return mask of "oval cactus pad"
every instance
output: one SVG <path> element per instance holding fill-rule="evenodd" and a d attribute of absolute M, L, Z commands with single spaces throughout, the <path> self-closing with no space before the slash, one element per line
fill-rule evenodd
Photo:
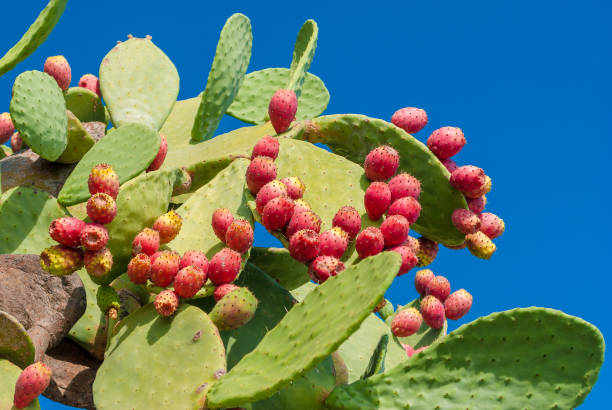
<path fill-rule="evenodd" d="M 304 23 L 299 32 L 295 43 L 292 62 L 290 68 L 290 72 L 286 88 L 293 90 L 298 97 L 300 96 L 303 83 L 307 72 L 313 60 L 317 44 L 318 34 L 318 26 L 316 22 L 310 19 Z"/>
<path fill-rule="evenodd" d="M 105 108 L 99 96 L 95 93 L 88 89 L 80 87 L 71 87 L 65 93 L 66 108 L 72 112 L 81 122 L 90 122 L 94 121 L 106 123 L 106 119 Z"/>
<path fill-rule="evenodd" d="M 26 330 L 17 319 L 4 311 L 0 311 L 0 358 L 4 358 L 23 368 L 33 363 L 35 359 L 35 348 Z"/>

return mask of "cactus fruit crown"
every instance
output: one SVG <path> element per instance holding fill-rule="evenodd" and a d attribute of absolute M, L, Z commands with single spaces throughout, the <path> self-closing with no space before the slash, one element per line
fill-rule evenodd
<path fill-rule="evenodd" d="M 48 58 L 41 72 L 25 72 L 17 78 L 10 113 L 0 114 L 0 144 L 14 139 L 49 161 L 71 157 L 75 168 L 58 162 L 48 176 L 25 171 L 23 186 L 4 192 L 0 198 L 0 227 L 26 215 L 37 224 L 16 228 L 0 241 L 2 253 L 38 253 L 43 270 L 58 277 L 78 272 L 87 290 L 87 311 L 67 336 L 103 361 L 94 379 L 92 408 L 155 408 L 155 402 L 173 402 L 172 408 L 327 408 L 331 409 L 464 407 L 482 408 L 572 408 L 579 405 L 593 385 L 602 362 L 603 338 L 592 325 L 554 310 L 539 308 L 515 309 L 478 319 L 468 315 L 477 297 L 461 287 L 459 271 L 440 273 L 431 270 L 441 244 L 486 260 L 492 258 L 506 226 L 502 218 L 484 211 L 493 181 L 481 167 L 454 163 L 453 157 L 468 145 L 464 131 L 454 126 L 441 127 L 419 142 L 411 133 L 421 133 L 430 119 L 421 107 L 400 107 L 387 121 L 351 114 L 322 116 L 330 97 L 322 79 L 308 72 L 315 53 L 319 28 L 313 20 L 306 21 L 298 34 L 290 66 L 246 73 L 251 54 L 251 20 L 239 13 L 229 17 L 222 31 L 205 91 L 200 98 L 176 102 L 179 79 L 174 63 L 151 40 L 131 37 L 113 47 L 102 61 L 99 75 L 79 73 L 78 87 L 70 87 L 72 76 L 69 61 L 61 55 Z M 44 391 L 52 376 L 49 368 L 37 363 L 20 372 L 4 365 L 5 339 L 0 334 L 0 403 L 6 402 L 4 385 L 11 385 L 15 407 L 25 407 Z M 67 0 L 52 0 L 12 53 L 0 59 L 0 75 L 27 56 L 51 32 Z M 383 296 L 395 277 L 413 274 L 416 300 L 396 310 Z M 253 247 L 255 220 L 279 239 L 286 249 Z M 256 125 L 211 139 L 224 113 Z M 38 193 L 28 185 L 62 187 L 32 206 L 27 199 Z M 141 303 L 126 316 L 116 314 L 124 308 L 125 294 L 138 294 Z M 467 317 L 473 321 L 446 335 L 448 321 Z M 317 141 L 329 145 L 331 153 L 312 146 Z M 61 168 L 66 170 L 63 181 L 53 182 Z"/>

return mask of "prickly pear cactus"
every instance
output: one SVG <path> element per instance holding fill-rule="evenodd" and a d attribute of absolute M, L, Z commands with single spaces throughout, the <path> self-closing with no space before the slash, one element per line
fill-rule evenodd
<path fill-rule="evenodd" d="M 59 87 L 58 71 L 29 71 L 17 76 L 9 113 L 0 115 L 0 142 L 13 141 L 12 149 L 3 146 L 0 155 L 2 186 L 13 187 L 0 194 L 0 254 L 39 254 L 42 269 L 31 272 L 34 286 L 44 286 L 50 274 L 76 279 L 83 285 L 72 297 L 85 311 L 78 321 L 66 322 L 62 339 L 49 342 L 49 351 L 36 351 L 35 339 L 16 318 L 28 316 L 10 310 L 10 286 L 0 285 L 0 408 L 11 407 L 20 371 L 42 357 L 51 363 L 53 386 L 82 386 L 83 397 L 61 396 L 65 404 L 99 409 L 202 408 L 285 409 L 576 408 L 593 387 L 603 361 L 604 341 L 596 327 L 556 310 L 536 307 L 493 313 L 447 333 L 449 320 L 460 320 L 479 299 L 462 288 L 451 293 L 450 280 L 427 269 L 442 245 L 488 259 L 495 256 L 495 239 L 505 231 L 505 221 L 484 209 L 492 180 L 479 166 L 459 166 L 450 159 L 468 142 L 459 127 L 444 127 L 434 131 L 425 143 L 414 136 L 428 123 L 425 110 L 409 106 L 382 120 L 355 114 L 322 115 L 331 97 L 322 79 L 309 72 L 316 50 L 319 26 L 310 19 L 300 28 L 288 66 L 248 72 L 252 43 L 251 20 L 237 12 L 223 26 L 205 90 L 197 97 L 177 102 L 179 79 L 177 68 L 149 36 L 117 43 L 101 60 L 98 78 L 90 75 L 73 88 Z M 67 1 L 52 0 L 22 39 L 0 61 L 0 76 L 29 55 L 44 40 L 57 21 Z M 411 275 L 419 298 L 390 302 L 384 293 L 400 275 Z M 220 135 L 214 134 L 225 113 L 251 125 Z M 255 230 L 266 229 L 282 243 L 281 249 L 255 246 Z M 87 362 L 91 381 L 83 382 L 73 368 Z M 30 391 L 42 393 L 50 382 L 42 377 Z M 7 185 L 16 175 L 28 183 Z M 34 394 L 26 408 L 39 408 Z M 31 299 L 33 310 L 46 301 Z M 46 289 L 51 300 L 56 290 Z"/>

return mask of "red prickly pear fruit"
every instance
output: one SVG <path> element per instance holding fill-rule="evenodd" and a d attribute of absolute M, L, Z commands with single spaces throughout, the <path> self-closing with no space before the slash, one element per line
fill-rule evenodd
<path fill-rule="evenodd" d="M 274 161 L 277 157 L 279 152 L 279 143 L 278 139 L 271 136 L 265 136 L 258 141 L 253 148 L 251 158 L 252 159 L 259 156 L 265 156 L 270 158 Z"/>
<path fill-rule="evenodd" d="M 384 181 L 392 177 L 396 172 L 399 166 L 399 154 L 395 149 L 389 146 L 380 146 L 369 152 L 366 157 L 364 163 L 364 169 L 367 178 L 372 181 Z"/>
<path fill-rule="evenodd" d="M 278 134 L 285 132 L 289 127 L 292 121 L 294 120 L 298 105 L 298 98 L 293 90 L 280 89 L 275 92 L 270 101 L 268 111 L 269 117 L 273 127 Z"/>
<path fill-rule="evenodd" d="M 470 309 L 472 305 L 473 299 L 472 295 L 464 289 L 461 289 L 456 291 L 449 295 L 444 304 L 446 318 L 453 320 L 457 320 L 467 314 Z"/>
<path fill-rule="evenodd" d="M 87 271 L 90 276 L 98 278 L 104 276 L 109 273 L 113 265 L 113 256 L 108 248 L 103 248 L 96 251 L 86 251 L 84 258 L 85 267 Z"/>
<path fill-rule="evenodd" d="M 180 260 L 179 269 L 182 269 L 188 266 L 192 266 L 200 270 L 207 275 L 209 267 L 209 262 L 206 256 L 203 252 L 196 250 L 190 250 L 185 252 Z"/>
<path fill-rule="evenodd" d="M 336 275 L 345 270 L 345 265 L 338 259 L 331 256 L 319 256 L 311 262 L 309 269 L 309 275 L 312 280 L 320 284 L 324 282 L 329 278 Z"/>
<path fill-rule="evenodd" d="M 281 179 L 281 181 L 287 188 L 287 193 L 290 198 L 296 200 L 302 198 L 306 188 L 304 184 L 300 179 L 300 178 L 296 176 L 288 177 Z"/>
<path fill-rule="evenodd" d="M 348 234 L 350 240 L 354 240 L 359 232 L 361 228 L 361 218 L 359 212 L 354 208 L 350 206 L 344 206 L 338 210 L 333 219 L 332 224 L 333 227 L 338 227 Z"/>
<path fill-rule="evenodd" d="M 279 180 L 274 180 L 265 184 L 259 191 L 256 196 L 256 208 L 260 215 L 263 213 L 263 209 L 268 202 L 273 199 L 280 196 L 288 196 L 288 192 L 287 187 L 284 183 Z"/>
<path fill-rule="evenodd" d="M 171 284 L 179 270 L 180 258 L 178 254 L 170 251 L 161 251 L 157 257 L 151 261 L 151 272 L 150 279 L 156 286 L 165 287 Z"/>
<path fill-rule="evenodd" d="M 340 259 L 347 249 L 349 240 L 348 234 L 338 227 L 333 227 L 319 235 L 319 255 L 331 256 Z"/>
<path fill-rule="evenodd" d="M 466 195 L 471 192 L 482 190 L 486 183 L 486 175 L 482 169 L 471 165 L 466 165 L 458 168 L 451 173 L 450 182 L 451 185 Z M 474 196 L 469 196 L 476 198 L 482 195 L 478 195 Z"/>
<path fill-rule="evenodd" d="M 162 252 L 165 252 L 163 251 L 158 251 L 149 256 L 151 263 L 152 265 L 158 257 L 161 256 Z"/>
<path fill-rule="evenodd" d="M 23 145 L 23 141 L 21 137 L 19 132 L 15 132 L 11 137 L 10 142 L 11 148 L 14 153 L 16 153 L 22 149 Z"/>
<path fill-rule="evenodd" d="M 104 248 L 107 244 L 109 239 L 109 235 L 107 229 L 103 226 L 99 224 L 92 223 L 86 225 L 82 230 L 80 234 L 80 243 L 85 250 L 91 251 L 95 251 Z"/>
<path fill-rule="evenodd" d="M 487 235 L 480 231 L 473 234 L 466 235 L 466 239 L 465 243 L 470 252 L 475 256 L 482 259 L 490 259 L 493 254 L 496 250 L 496 246 Z"/>
<path fill-rule="evenodd" d="M 233 284 L 229 283 L 227 284 L 223 284 L 216 287 L 214 291 L 213 296 L 214 300 L 217 302 L 223 298 L 226 295 L 234 290 L 239 289 L 239 287 Z"/>
<path fill-rule="evenodd" d="M 500 236 L 504 233 L 505 229 L 505 224 L 503 220 L 494 214 L 489 212 L 480 214 L 480 231 L 487 235 L 490 239 L 494 239 Z"/>
<path fill-rule="evenodd" d="M 40 255 L 40 266 L 47 272 L 56 276 L 62 276 L 71 274 L 83 267 L 83 251 L 80 249 L 75 249 L 61 245 L 57 245 L 44 249 Z"/>
<path fill-rule="evenodd" d="M 312 230 L 318 234 L 320 231 L 322 222 L 320 217 L 312 211 L 308 210 L 309 211 L 296 212 L 294 207 L 293 214 L 285 230 L 285 236 L 290 239 L 296 232 L 301 230 L 306 229 Z"/>
<path fill-rule="evenodd" d="M 99 96 L 101 96 L 100 84 L 99 80 L 95 75 L 91 74 L 86 74 L 81 76 L 78 83 L 79 87 L 85 88 L 95 93 Z"/>
<path fill-rule="evenodd" d="M 70 217 L 63 217 L 55 220 L 50 224 L 49 231 L 51 238 L 62 245 L 70 247 L 76 247 L 80 245 L 80 233 L 86 225 L 86 223 L 78 218 Z"/>
<path fill-rule="evenodd" d="M 439 275 L 434 277 L 427 285 L 426 290 L 426 295 L 431 295 L 435 297 L 443 303 L 449 295 L 451 289 L 449 281 L 443 276 Z"/>
<path fill-rule="evenodd" d="M 365 190 L 364 201 L 364 205 L 369 218 L 374 221 L 379 219 L 387 210 L 391 202 L 391 193 L 386 183 L 382 182 L 374 182 Z"/>
<path fill-rule="evenodd" d="M 11 118 L 10 114 L 7 112 L 3 112 L 5 113 L 0 114 L 0 145 L 4 144 L 9 140 L 15 131 L 14 125 Z"/>
<path fill-rule="evenodd" d="M 291 256 L 298 261 L 306 263 L 316 258 L 319 254 L 319 235 L 314 231 L 310 229 L 304 229 L 298 231 L 290 237 L 289 250 Z"/>
<path fill-rule="evenodd" d="M 281 196 L 273 199 L 265 205 L 262 214 L 262 223 L 269 231 L 279 230 L 286 226 L 292 217 L 294 204 L 292 200 L 286 196 Z"/>
<path fill-rule="evenodd" d="M 392 116 L 391 121 L 393 124 L 409 133 L 415 133 L 423 129 L 429 121 L 425 110 L 414 107 L 406 107 L 396 111 Z"/>
<path fill-rule="evenodd" d="M 466 140 L 462 131 L 459 127 L 443 127 L 436 130 L 430 135 L 427 141 L 427 145 L 432 152 L 441 160 L 450 158 L 458 153 L 466 143 Z"/>
<path fill-rule="evenodd" d="M 409 174 L 405 173 L 400 173 L 391 179 L 388 184 L 391 194 L 391 198 L 392 202 L 398 199 L 409 196 L 414 198 L 414 199 L 418 200 L 421 190 L 421 186 L 419 180 L 413 176 Z"/>
<path fill-rule="evenodd" d="M 383 235 L 385 246 L 387 248 L 401 244 L 406 240 L 410 229 L 410 225 L 407 219 L 401 215 L 390 215 L 382 223 L 380 227 L 381 232 Z"/>
<path fill-rule="evenodd" d="M 153 160 L 149 166 L 146 171 L 149 172 L 157 170 L 161 167 L 164 161 L 167 154 L 168 148 L 167 140 L 165 136 L 160 133 L 160 147 L 156 156 Z"/>
<path fill-rule="evenodd" d="M 98 193 L 104 193 L 111 196 L 112 198 L 116 200 L 119 191 L 120 183 L 118 176 L 110 165 L 106 164 L 100 164 L 93 167 L 88 178 L 88 185 L 90 194 L 94 195 Z"/>
<path fill-rule="evenodd" d="M 173 283 L 175 293 L 180 297 L 186 299 L 192 298 L 202 287 L 208 277 L 201 270 L 192 266 L 188 266 L 178 271 Z"/>
<path fill-rule="evenodd" d="M 105 193 L 97 193 L 90 197 L 90 198 L 87 202 L 86 208 L 88 216 L 95 222 L 102 224 L 107 224 L 113 221 L 117 213 L 117 208 L 115 200 L 109 195 Z"/>
<path fill-rule="evenodd" d="M 225 238 L 226 232 L 229 227 L 232 223 L 234 219 L 232 214 L 230 210 L 226 208 L 221 208 L 214 211 L 212 217 L 212 227 L 215 234 L 221 241 L 225 243 Z"/>
<path fill-rule="evenodd" d="M 477 198 L 481 197 L 490 192 L 492 186 L 492 182 L 490 177 L 486 175 L 485 176 L 485 181 L 484 185 L 477 189 L 472 190 L 463 192 L 464 196 L 467 198 Z"/>
<path fill-rule="evenodd" d="M 153 229 L 148 228 L 144 228 L 141 232 L 137 234 L 132 243 L 133 255 L 143 253 L 150 256 L 157 252 L 159 248 L 160 244 L 160 237 L 159 232 Z"/>
<path fill-rule="evenodd" d="M 258 302 L 254 295 L 246 288 L 242 288 L 228 293 L 216 303 L 210 314 L 210 318 L 219 330 L 234 330 L 248 323 L 254 316 L 257 308 Z"/>
<path fill-rule="evenodd" d="M 368 227 L 359 233 L 356 238 L 355 247 L 358 254 L 361 259 L 378 254 L 384 249 L 384 238 L 382 233 L 379 228 L 373 227 Z"/>
<path fill-rule="evenodd" d="M 250 192 L 255 196 L 263 186 L 272 180 L 276 179 L 277 173 L 276 167 L 273 160 L 266 156 L 258 156 L 251 161 L 246 172 L 246 181 Z"/>
<path fill-rule="evenodd" d="M 422 297 L 426 295 L 427 286 L 429 282 L 433 280 L 435 276 L 431 270 L 427 269 L 423 269 L 416 272 L 415 277 L 415 288 Z"/>
<path fill-rule="evenodd" d="M 242 261 L 239 253 L 229 248 L 223 248 L 212 257 L 209 264 L 209 277 L 215 286 L 233 282 L 239 273 Z"/>
<path fill-rule="evenodd" d="M 171 290 L 167 289 L 162 291 L 155 297 L 154 302 L 154 306 L 159 315 L 163 317 L 168 317 L 172 316 L 175 312 L 179 305 L 179 299 L 175 292 Z"/>
<path fill-rule="evenodd" d="M 415 238 L 409 235 L 406 239 L 406 241 L 401 245 L 407 246 L 412 250 L 415 255 L 417 255 L 420 249 L 420 245 L 418 240 Z"/>
<path fill-rule="evenodd" d="M 41 362 L 37 362 L 28 366 L 21 372 L 15 384 L 14 399 L 14 406 L 18 409 L 22 409 L 26 407 L 41 394 L 43 393 L 49 384 L 51 379 L 52 373 L 51 369 Z"/>
<path fill-rule="evenodd" d="M 445 311 L 444 306 L 441 301 L 432 295 L 426 295 L 422 300 L 420 304 L 420 311 L 424 321 L 433 329 L 438 329 L 443 327 L 445 320 Z"/>
<path fill-rule="evenodd" d="M 150 277 L 151 269 L 151 263 L 150 259 L 148 255 L 144 253 L 139 253 L 131 259 L 128 264 L 127 271 L 128 276 L 131 281 L 136 284 L 145 284 Z"/>
<path fill-rule="evenodd" d="M 420 312 L 415 308 L 411 307 L 396 313 L 391 322 L 391 332 L 397 337 L 407 337 L 413 335 L 420 329 L 423 319 Z"/>
<path fill-rule="evenodd" d="M 391 251 L 399 253 L 402 259 L 402 263 L 398 271 L 397 276 L 400 276 L 406 273 L 415 267 L 418 263 L 418 259 L 414 252 L 407 246 L 400 245 L 389 249 Z"/>
<path fill-rule="evenodd" d="M 388 216 L 396 215 L 400 215 L 407 219 L 409 224 L 414 224 L 419 217 L 422 209 L 420 204 L 415 198 L 411 197 L 404 197 L 396 200 L 391 204 L 388 210 Z"/>
<path fill-rule="evenodd" d="M 242 254 L 246 252 L 252 246 L 254 238 L 254 233 L 251 225 L 246 219 L 235 219 L 226 231 L 226 240 L 225 242 L 229 248 Z"/>
<path fill-rule="evenodd" d="M 300 213 L 306 211 L 312 211 L 312 208 L 308 202 L 307 202 L 302 198 L 301 198 L 294 201 L 294 214 Z"/>
<path fill-rule="evenodd" d="M 437 255 L 438 251 L 438 243 L 424 237 L 418 238 L 419 244 L 419 251 L 417 254 L 419 261 L 418 266 L 422 267 L 427 266 L 432 263 L 435 259 Z"/>
<path fill-rule="evenodd" d="M 451 174 L 459 167 L 452 159 L 443 159 L 445 160 L 441 160 L 441 162 Z"/>
<path fill-rule="evenodd" d="M 153 229 L 159 232 L 160 238 L 160 243 L 163 244 L 167 243 L 173 240 L 178 234 L 182 226 L 182 217 L 173 210 L 169 212 L 164 214 L 157 218 L 153 225 Z"/>
<path fill-rule="evenodd" d="M 44 64 L 44 72 L 54 78 L 62 91 L 65 91 L 69 88 L 71 80 L 71 68 L 68 62 L 63 55 L 53 56 L 47 58 Z"/>
<path fill-rule="evenodd" d="M 478 214 L 482 213 L 484 211 L 487 201 L 486 197 L 487 196 L 483 195 L 477 198 L 466 198 L 467 203 L 470 210 L 475 213 Z"/>
<path fill-rule="evenodd" d="M 479 216 L 475 213 L 469 210 L 461 208 L 453 210 L 452 217 L 452 222 L 456 228 L 460 231 L 465 234 L 469 234 L 477 232 L 479 230 L 481 223 Z"/>

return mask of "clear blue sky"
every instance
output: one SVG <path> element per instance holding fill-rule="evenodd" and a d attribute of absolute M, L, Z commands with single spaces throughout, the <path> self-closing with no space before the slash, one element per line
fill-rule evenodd
<path fill-rule="evenodd" d="M 226 18 L 238 11 L 252 18 L 254 41 L 249 71 L 278 66 L 288 67 L 297 30 L 306 19 L 313 18 L 320 24 L 319 45 L 310 71 L 323 78 L 332 96 L 327 113 L 359 113 L 388 120 L 396 109 L 412 105 L 426 109 L 431 123 L 417 136 L 423 140 L 437 127 L 448 125 L 462 127 L 469 142 L 457 158 L 459 163 L 481 165 L 494 181 L 488 208 L 505 219 L 507 233 L 497 240 L 498 250 L 490 262 L 478 260 L 467 253 L 442 249 L 431 269 L 448 277 L 455 288 L 464 287 L 474 295 L 474 307 L 464 320 L 453 323 L 451 328 L 491 312 L 532 305 L 557 308 L 595 323 L 609 339 L 612 323 L 604 304 L 610 288 L 608 256 L 612 253 L 609 180 L 608 176 L 612 110 L 610 2 L 602 1 L 432 1 L 372 2 L 367 8 L 352 2 L 311 1 L 307 2 L 245 2 L 182 0 L 173 5 L 166 1 L 107 0 L 100 2 L 72 0 L 54 33 L 42 47 L 16 70 L 0 78 L 0 112 L 8 110 L 11 86 L 17 73 L 27 69 L 41 69 L 47 55 L 65 54 L 77 80 L 82 73 L 97 71 L 102 56 L 129 33 L 139 36 L 149 35 L 173 60 L 181 76 L 180 99 L 194 96 L 204 88 L 220 31 Z M 0 30 L 0 49 L 5 49 L 20 37 L 46 0 L 3 3 L 4 18 Z M 604 409 L 612 382 L 611 367 L 604 365 L 598 383 L 582 408 Z M 395 303 L 405 304 L 416 296 L 410 274 L 397 279 L 387 296 Z M 229 117 L 220 125 L 223 132 L 242 125 Z M 45 400 L 42 409 L 65 408 Z M 256 244 L 267 244 L 265 235 L 257 235 Z"/>

